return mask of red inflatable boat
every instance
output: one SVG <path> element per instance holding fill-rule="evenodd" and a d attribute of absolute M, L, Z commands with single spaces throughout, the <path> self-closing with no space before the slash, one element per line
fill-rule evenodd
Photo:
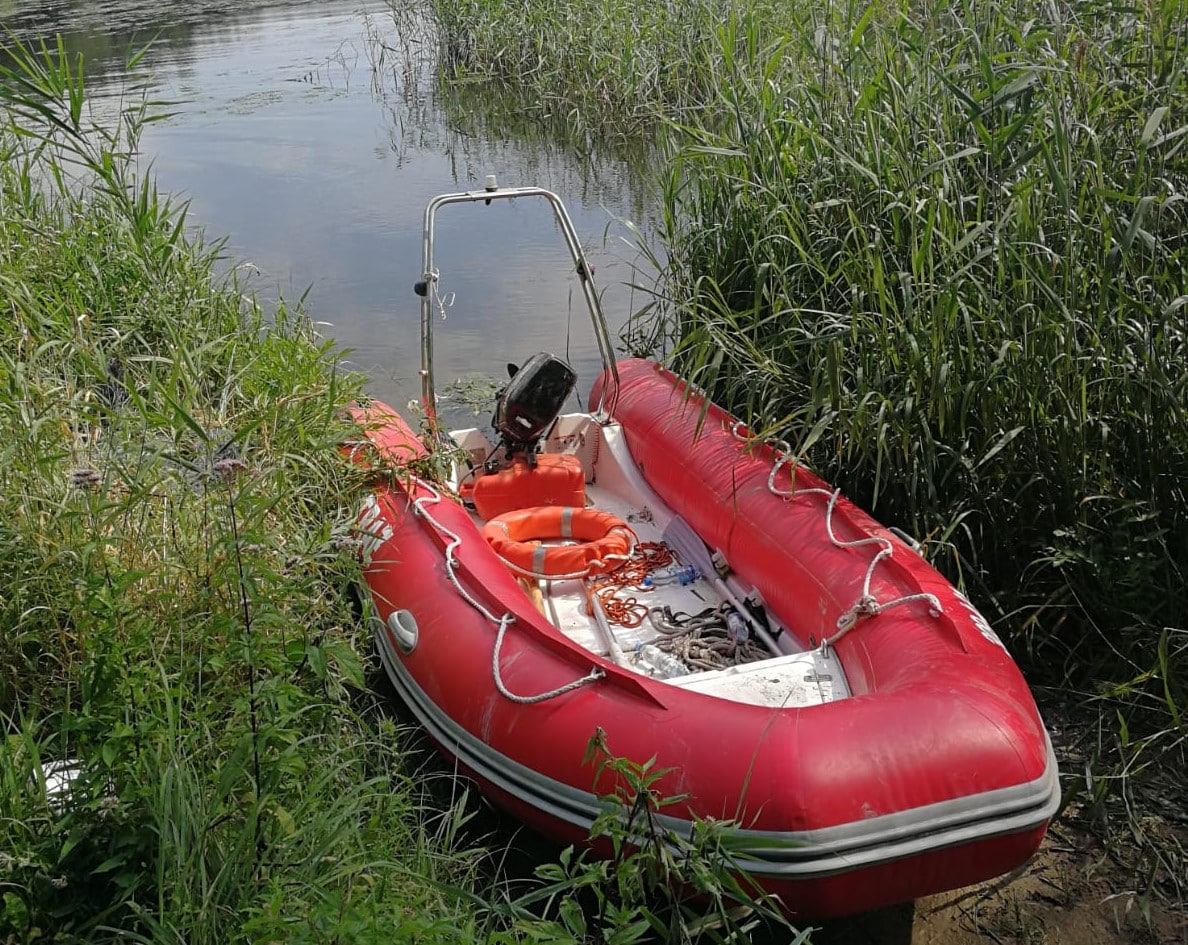
<path fill-rule="evenodd" d="M 363 432 L 357 456 L 396 473 L 378 480 L 360 515 L 379 653 L 395 687 L 438 744 L 500 805 L 556 839 L 582 841 L 604 806 L 585 750 L 598 729 L 614 754 L 669 769 L 658 790 L 687 800 L 666 809 L 665 826 L 687 831 L 693 818 L 729 820 L 728 846 L 740 864 L 793 913 L 814 917 L 853 913 L 969 884 L 1011 871 L 1035 852 L 1060 801 L 1057 768 L 1043 723 L 1019 670 L 983 616 L 906 542 L 873 520 L 777 447 L 756 441 L 733 419 L 654 362 L 615 361 L 580 246 L 560 200 L 544 190 L 496 188 L 483 191 L 438 197 L 426 210 L 422 326 L 427 431 L 419 435 L 392 409 L 377 402 L 352 410 Z M 474 428 L 446 434 L 435 428 L 430 317 L 433 220 L 440 206 L 516 197 L 548 199 L 575 260 L 607 364 L 584 414 L 558 414 L 575 381 L 567 364 L 545 353 L 516 372 L 497 405 L 494 437 Z M 430 453 L 450 458 L 453 472 L 429 479 Z"/>

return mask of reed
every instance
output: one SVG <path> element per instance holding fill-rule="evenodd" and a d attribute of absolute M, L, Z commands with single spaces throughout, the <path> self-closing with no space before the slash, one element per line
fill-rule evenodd
<path fill-rule="evenodd" d="M 508 4 L 434 4 L 447 80 L 481 78 L 605 134 L 664 126 L 666 155 L 656 174 L 662 215 L 653 296 L 625 336 L 633 351 L 666 353 L 677 368 L 887 521 L 917 533 L 929 555 L 990 614 L 1033 680 L 1052 685 L 1060 703 L 1101 709 L 1103 735 L 1088 749 L 1092 802 L 1130 792 L 1141 769 L 1185 762 L 1184 710 L 1188 702 L 1188 502 L 1188 372 L 1184 372 L 1188 148 L 1188 32 L 1182 4 L 1041 3 L 1034 0 L 731 5 L 691 3 L 625 11 L 612 2 Z"/>
<path fill-rule="evenodd" d="M 1154 657 L 1149 627 L 1184 627 L 1188 533 L 1182 484 L 1188 467 L 1184 372 L 1176 368 L 1184 346 L 1185 127 L 1171 105 L 1185 93 L 1184 34 L 1171 6 L 1152 7 L 1136 22 L 1105 7 L 1055 9 L 1021 2 L 884 9 L 833 7 L 811 34 L 787 35 L 738 62 L 733 24 L 722 29 L 721 123 L 684 129 L 686 142 L 666 183 L 668 259 L 659 294 L 677 362 L 731 406 L 798 447 L 800 454 L 881 514 L 945 548 L 951 565 L 1014 617 L 1015 638 L 1043 661 L 1075 656 L 1087 621 Z"/>
<path fill-rule="evenodd" d="M 524 4 L 495 0 L 469 0 L 461 3 L 432 2 L 431 37 L 439 51 L 440 77 L 447 86 L 496 83 L 513 97 L 523 112 L 554 127 L 565 127 L 565 138 L 630 138 L 656 130 L 660 115 L 677 116 L 715 99 L 715 75 L 704 66 L 718 25 L 727 11 L 754 7 L 767 10 L 777 6 L 765 1 L 757 5 L 692 0 L 641 5 L 622 0 L 581 0 L 573 3 L 545 0 Z M 398 28 L 406 34 L 421 22 L 397 14 Z"/>
<path fill-rule="evenodd" d="M 634 348 L 669 347 L 676 363 L 758 426 L 795 444 L 803 456 L 884 516 L 924 536 L 953 573 L 993 599 L 1040 664 L 1074 659 L 1086 625 L 1139 644 L 1137 667 L 1152 668 L 1154 628 L 1168 627 L 1170 662 L 1181 665 L 1185 603 L 1181 579 L 1188 555 L 1182 484 L 1186 465 L 1184 345 L 1185 119 L 1185 31 L 1179 5 L 1169 0 L 1140 8 L 1035 1 L 786 5 L 659 4 L 642 11 L 607 2 L 512 4 L 477 0 L 432 6 L 446 81 L 480 80 L 541 104 L 540 111 L 625 133 L 666 120 L 669 160 L 660 175 L 663 217 L 655 299 L 631 328 Z M 1184 691 L 1179 671 L 1167 707 L 1177 718 Z"/>
<path fill-rule="evenodd" d="M 318 337 L 298 306 L 263 312 L 235 280 L 214 278 L 220 250 L 187 234 L 184 205 L 173 204 L 134 172 L 138 133 L 159 112 L 135 94 L 115 128 L 90 119 L 78 64 L 57 48 L 16 48 L 0 74 L 0 518 L 0 719 L 0 936 L 3 940 L 137 943 L 634 941 L 668 931 L 672 941 L 718 941 L 746 927 L 722 902 L 735 891 L 772 911 L 760 895 L 739 885 L 707 824 L 705 843 L 684 853 L 720 914 L 704 928 L 698 910 L 645 880 L 628 865 L 585 932 L 572 894 L 609 879 L 606 866 L 569 851 L 558 866 L 513 886 L 501 878 L 453 774 L 426 767 L 421 737 L 397 725 L 367 676 L 372 630 L 351 592 L 361 579 L 353 521 L 365 477 L 338 449 L 357 433 L 340 419 L 343 404 L 360 396 L 360 377 L 341 372 L 334 347 Z M 603 832 L 622 846 L 635 835 L 610 803 Z"/>
<path fill-rule="evenodd" d="M 391 941 L 393 927 L 418 940 L 467 938 L 474 926 L 455 889 L 473 877 L 475 858 L 432 830 L 434 818 L 408 760 L 410 739 L 379 713 L 365 681 L 366 633 L 344 592 L 359 575 L 350 525 L 360 480 L 335 448 L 346 432 L 337 412 L 359 392 L 359 379 L 339 371 L 336 354 L 297 309 L 264 313 L 236 283 L 214 277 L 219 250 L 188 235 L 184 210 L 135 173 L 137 136 L 155 107 L 133 92 L 119 122 L 92 121 L 78 64 L 57 47 L 17 48 L 0 68 L 0 621 L 0 798 L 0 937 L 8 941 Z M 53 772 L 69 759 L 74 779 L 70 788 L 53 790 Z"/>
<path fill-rule="evenodd" d="M 828 7 L 811 32 L 788 33 L 739 59 L 733 24 L 723 27 L 720 105 L 709 122 L 682 127 L 680 149 L 664 183 L 666 265 L 660 275 L 654 314 L 641 329 L 666 340 L 679 367 L 886 520 L 920 535 L 930 556 L 988 612 L 1034 682 L 1053 687 L 1059 713 L 1101 712 L 1079 747 L 1089 779 L 1070 782 L 1069 796 L 1133 826 L 1157 800 L 1143 800 L 1145 775 L 1185 768 L 1184 708 L 1188 703 L 1188 539 L 1185 327 L 1188 170 L 1184 162 L 1187 31 L 1177 3 L 1122 9 L 1096 4 L 1046 5 L 1018 2 Z M 1129 828 L 1149 846 L 1147 882 L 1184 897 L 1182 850 Z"/>
<path fill-rule="evenodd" d="M 920 534 L 933 557 L 993 618 L 1033 681 L 1054 686 L 1058 702 L 1102 713 L 1073 750 L 1090 776 L 1069 785 L 1070 798 L 1132 826 L 1157 804 L 1159 769 L 1185 770 L 1183 711 L 1188 694 L 1188 603 L 1181 580 L 1188 564 L 1186 378 L 1184 370 L 1185 229 L 1184 100 L 1184 35 L 1171 7 L 1148 7 L 1136 22 L 1101 7 L 1061 7 L 1058 20 L 1033 5 L 969 5 L 924 20 L 905 16 L 855 40 L 856 23 L 834 21 L 825 50 L 807 37 L 762 52 L 759 63 L 793 56 L 807 81 L 776 90 L 755 80 L 753 63 L 735 70 L 722 94 L 743 120 L 691 134 L 669 181 L 669 247 L 681 247 L 659 290 L 680 337 L 674 356 L 706 386 L 775 435 L 882 517 Z M 1144 846 L 1146 894 L 1185 895 L 1178 845 L 1128 827 Z"/>

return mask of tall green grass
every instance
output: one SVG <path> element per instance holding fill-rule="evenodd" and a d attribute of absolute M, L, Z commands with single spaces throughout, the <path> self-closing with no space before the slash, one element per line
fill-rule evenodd
<path fill-rule="evenodd" d="M 1188 28 L 1181 4 L 1053 4 L 1008 0 L 951 4 L 832 5 L 770 38 L 752 22 L 728 23 L 705 68 L 719 69 L 720 101 L 704 121 L 680 128 L 680 148 L 664 182 L 667 260 L 644 336 L 667 339 L 676 365 L 754 424 L 791 443 L 803 458 L 885 519 L 920 534 L 934 559 L 992 615 L 1033 681 L 1050 683 L 1071 706 L 1097 708 L 1104 720 L 1074 751 L 1086 776 L 1069 782 L 1070 796 L 1139 824 L 1147 805 L 1138 775 L 1186 769 L 1188 686 L 1188 437 L 1186 349 L 1188 265 Z M 1151 876 L 1183 898 L 1183 849 L 1167 842 L 1147 849 Z M 1142 844 L 1155 834 L 1131 829 Z"/>
<path fill-rule="evenodd" d="M 553 128 L 564 127 L 571 141 L 576 134 L 597 138 L 628 138 L 655 131 L 661 112 L 675 117 L 704 105 L 716 96 L 715 76 L 704 68 L 704 53 L 713 43 L 717 27 L 729 11 L 751 5 L 690 0 L 639 4 L 623 0 L 540 0 L 527 4 L 495 0 L 465 0 L 461 3 L 431 2 L 433 30 L 425 36 L 440 50 L 441 77 L 448 86 L 497 82 L 524 113 Z M 406 33 L 417 28 L 418 21 L 398 12 L 399 27 Z"/>
<path fill-rule="evenodd" d="M 993 616 L 1032 678 L 1104 712 L 1103 739 L 1086 738 L 1086 778 L 1072 781 L 1073 794 L 1095 803 L 1143 795 L 1134 785 L 1144 769 L 1185 770 L 1188 696 L 1188 418 L 1186 233 L 1188 229 L 1188 31 L 1182 5 L 1045 4 L 1015 0 L 999 3 L 836 5 L 819 12 L 812 30 L 792 30 L 771 42 L 745 22 L 722 29 L 720 101 L 705 122 L 681 128 L 681 148 L 665 181 L 667 263 L 661 275 L 652 337 L 666 336 L 678 366 L 758 427 L 792 443 L 802 457 L 883 518 L 921 535 L 932 556 Z M 1149 870 L 1182 897 L 1183 859 L 1172 844 L 1155 853 Z M 1126 819 L 1145 806 L 1125 801 Z"/>
<path fill-rule="evenodd" d="M 624 134 L 663 126 L 668 157 L 657 172 L 663 217 L 652 302 L 638 315 L 627 339 L 633 350 L 665 353 L 676 366 L 758 429 L 792 444 L 797 454 L 886 521 L 915 531 L 930 555 L 992 615 L 1034 681 L 1050 683 L 1069 710 L 1086 705 L 1103 710 L 1103 738 L 1086 745 L 1089 799 L 1128 794 L 1135 774 L 1149 766 L 1184 766 L 1188 699 L 1188 370 L 1188 244 L 1188 22 L 1183 3 L 887 0 L 781 4 L 667 4 L 626 8 L 611 0 L 518 3 L 435 3 L 445 81 L 481 79 L 524 99 L 530 114 L 564 114 L 593 133 Z"/>
<path fill-rule="evenodd" d="M 667 330 L 675 329 L 677 362 L 731 406 L 797 446 L 812 463 L 889 519 L 947 546 L 961 575 L 997 600 L 1038 658 L 1113 673 L 1126 668 L 1093 665 L 1113 647 L 1143 670 L 1153 667 L 1160 629 L 1186 626 L 1188 425 L 1185 421 L 1185 244 L 1188 203 L 1185 31 L 1175 3 L 1129 12 L 1083 4 L 1062 8 L 1020 3 L 831 8 L 810 33 L 789 34 L 765 46 L 751 28 L 749 54 L 738 60 L 734 24 L 723 29 L 721 104 L 709 126 L 689 127 L 665 190 L 669 260 L 660 288 Z M 1175 722 L 1183 699 L 1183 634 L 1172 628 L 1164 642 L 1178 668 L 1160 694 Z M 1096 646 L 1085 644 L 1087 625 L 1105 635 Z"/>
<path fill-rule="evenodd" d="M 136 172 L 139 132 L 161 111 L 135 94 L 115 124 L 92 121 L 78 63 L 59 47 L 13 48 L 0 76 L 0 716 L 0 939 L 16 942 L 260 943 L 608 942 L 737 940 L 760 917 L 782 924 L 772 902 L 735 878 L 715 825 L 705 824 L 695 843 L 658 830 L 648 770 L 608 758 L 627 779 L 599 823 L 600 834 L 622 852 L 614 866 L 570 849 L 559 863 L 508 886 L 469 822 L 473 811 L 447 771 L 435 777 L 420 755 L 422 740 L 396 725 L 365 677 L 371 630 L 349 592 L 361 578 L 353 522 L 365 474 L 341 455 L 340 443 L 358 435 L 339 418 L 344 404 L 360 396 L 360 377 L 341 373 L 334 348 L 316 336 L 298 309 L 263 312 L 235 281 L 216 278 L 220 250 L 188 235 L 184 206 L 172 203 Z M 628 854 L 646 811 L 652 844 Z M 586 919 L 575 896 L 585 891 L 599 907 Z"/>
<path fill-rule="evenodd" d="M 362 483 L 335 448 L 346 432 L 337 412 L 360 388 L 297 310 L 261 311 L 235 283 L 215 277 L 219 249 L 188 236 L 184 211 L 136 173 L 137 134 L 159 110 L 134 94 L 116 123 L 92 121 L 79 64 L 58 48 L 15 48 L 0 70 L 0 671 L 0 937 L 8 941 L 285 942 L 469 940 L 477 926 L 455 887 L 473 877 L 474 861 L 433 830 L 433 814 L 406 759 L 407 737 L 379 714 L 366 690 L 362 659 L 370 646 L 344 592 L 358 575 L 349 519 Z M 55 791 L 45 775 L 70 760 L 75 778 L 71 789 Z"/>

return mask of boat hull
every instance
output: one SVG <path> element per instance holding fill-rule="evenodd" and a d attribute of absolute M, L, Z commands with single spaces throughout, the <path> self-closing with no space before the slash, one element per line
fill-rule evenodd
<path fill-rule="evenodd" d="M 584 841 L 615 784 L 597 782 L 585 752 L 597 730 L 614 754 L 669 770 L 656 787 L 663 795 L 688 797 L 663 822 L 685 832 L 696 817 L 727 821 L 727 846 L 740 865 L 798 916 L 821 917 L 854 913 L 985 880 L 1016 868 L 1035 851 L 1059 802 L 1058 776 L 1049 741 L 1022 676 L 989 626 L 966 599 L 898 539 L 803 469 L 795 471 L 796 497 L 790 468 L 766 447 L 740 439 L 733 418 L 685 391 L 678 379 L 649 361 L 620 361 L 612 424 L 646 484 L 727 560 L 806 648 L 831 638 L 849 679 L 851 698 L 800 708 L 743 704 L 642 676 L 575 644 L 547 621 L 485 543 L 468 511 L 421 478 L 399 475 L 380 481 L 361 518 L 369 556 L 366 575 L 377 617 L 377 642 L 388 676 L 432 737 L 501 806 L 558 841 Z M 424 450 L 411 430 L 383 405 L 354 411 L 382 464 L 407 468 Z M 866 590 L 882 603 L 919 596 L 856 621 L 839 637 L 837 624 Z M 883 542 L 892 542 L 893 553 L 870 565 Z"/>
<path fill-rule="evenodd" d="M 802 851 L 803 858 L 784 863 L 740 857 L 740 864 L 764 891 L 777 897 L 789 915 L 812 919 L 832 918 L 885 907 L 972 884 L 1010 872 L 1028 860 L 1041 845 L 1053 809 L 1037 813 L 1029 807 L 1017 817 L 999 816 L 995 825 L 957 831 L 943 840 L 930 840 L 926 849 L 913 850 L 909 839 L 900 856 L 879 848 L 860 859 L 844 850 L 831 850 L 828 837 L 813 842 L 808 835 L 786 834 L 778 842 L 787 851 Z M 392 653 L 392 642 L 379 645 L 384 669 L 399 694 L 449 762 L 477 783 L 484 795 L 504 811 L 557 843 L 583 845 L 590 844 L 590 826 L 605 804 L 598 794 L 540 776 L 514 759 L 503 756 L 452 721 L 419 688 Z M 692 825 L 681 818 L 664 817 L 664 826 L 687 836 Z M 587 767 L 590 782 L 594 772 Z"/>

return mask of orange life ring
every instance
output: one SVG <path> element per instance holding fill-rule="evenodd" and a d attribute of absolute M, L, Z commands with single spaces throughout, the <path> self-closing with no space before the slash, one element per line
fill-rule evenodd
<path fill-rule="evenodd" d="M 493 549 L 513 571 L 529 576 L 550 579 L 578 578 L 614 569 L 630 556 L 636 540 L 634 533 L 622 520 L 609 513 L 593 509 L 564 506 L 542 506 L 513 510 L 490 519 L 481 531 Z M 538 542 L 552 539 L 576 539 L 580 544 L 545 545 Z"/>

